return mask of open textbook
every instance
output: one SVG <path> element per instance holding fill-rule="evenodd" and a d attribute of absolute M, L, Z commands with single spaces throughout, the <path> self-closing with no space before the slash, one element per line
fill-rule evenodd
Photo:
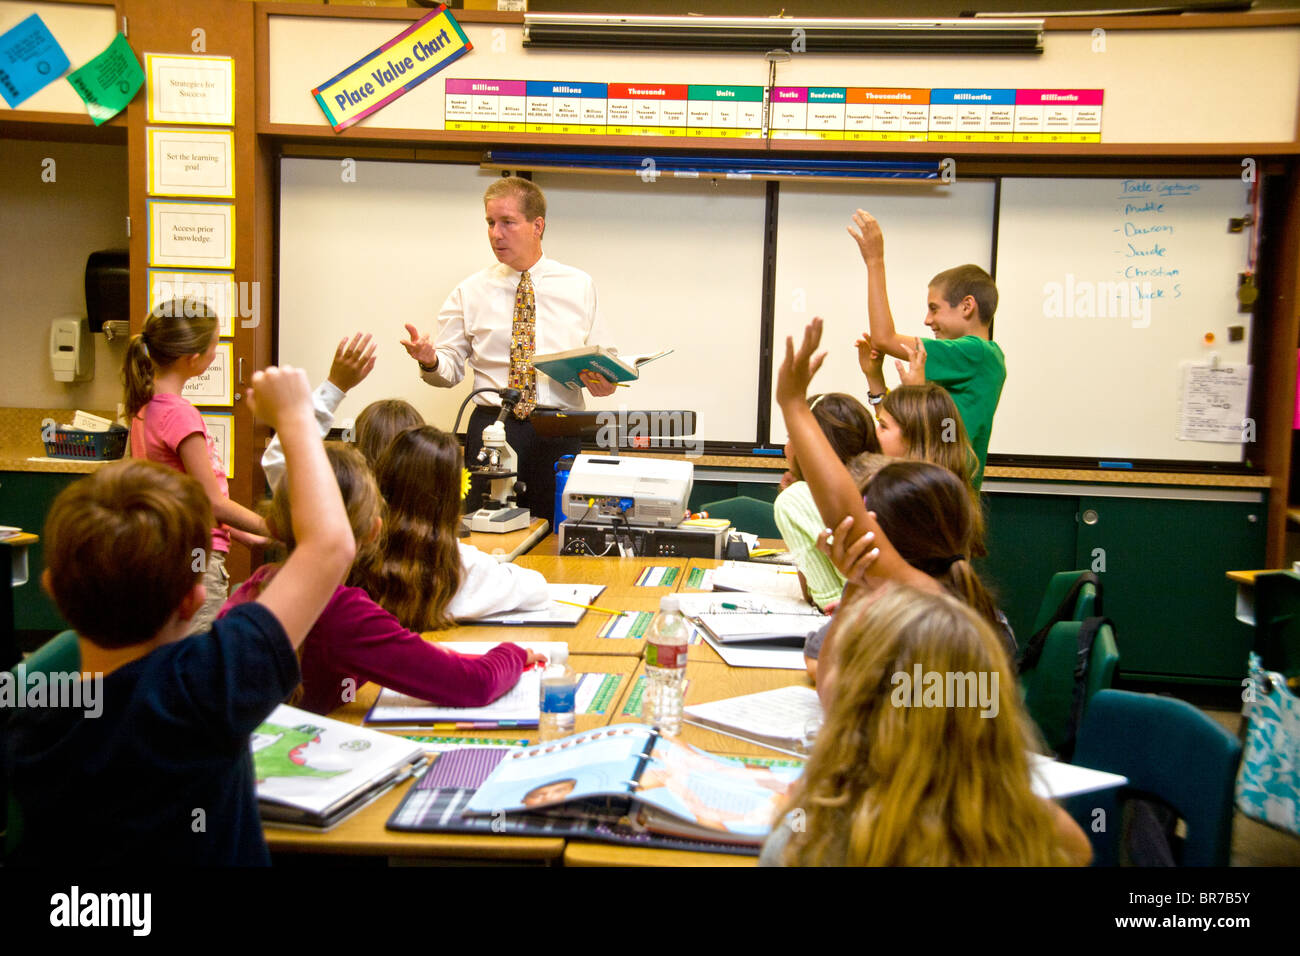
<path fill-rule="evenodd" d="M 617 724 L 508 753 L 484 780 L 465 808 L 466 814 L 480 816 L 514 812 L 591 813 L 603 801 L 610 814 L 627 819 L 634 826 L 654 832 L 712 842 L 759 846 L 769 833 L 786 790 L 801 770 L 797 767 L 756 768 L 661 737 L 652 727 L 639 724 Z"/>
<path fill-rule="evenodd" d="M 255 731 L 250 740 L 261 816 L 265 820 L 329 828 L 407 777 L 425 761 L 424 748 L 418 743 L 337 721 L 282 704 Z"/>
<path fill-rule="evenodd" d="M 582 388 L 582 383 L 579 376 L 582 371 L 596 372 L 612 383 L 633 381 L 639 378 L 640 368 L 646 364 L 671 353 L 672 348 L 653 353 L 621 356 L 614 351 L 598 345 L 582 347 L 561 352 L 536 355 L 533 360 L 534 367 L 561 384 L 571 388 Z"/>

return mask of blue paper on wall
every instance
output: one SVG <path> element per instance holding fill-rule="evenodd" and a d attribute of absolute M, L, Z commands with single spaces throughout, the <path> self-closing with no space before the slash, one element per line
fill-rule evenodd
<path fill-rule="evenodd" d="M 66 55 L 39 16 L 33 14 L 0 36 L 0 94 L 12 109 L 63 74 L 70 65 Z"/>

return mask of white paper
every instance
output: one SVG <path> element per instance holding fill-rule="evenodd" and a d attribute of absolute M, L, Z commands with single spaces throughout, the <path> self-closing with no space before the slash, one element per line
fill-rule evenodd
<path fill-rule="evenodd" d="M 1043 755 L 1029 753 L 1031 788 L 1034 793 L 1043 798 L 1062 798 L 1122 786 L 1128 782 L 1124 776 L 1059 762 Z"/>
<path fill-rule="evenodd" d="M 573 606 L 573 604 L 590 605 L 604 589 L 604 585 L 592 584 L 566 584 L 548 583 L 552 603 L 548 607 L 533 611 L 508 611 L 477 619 L 463 621 L 467 624 L 496 625 L 540 625 L 551 624 L 576 625 L 586 612 L 586 608 Z M 554 603 L 558 601 L 574 602 L 570 604 Z"/>
<path fill-rule="evenodd" d="M 202 132 L 175 130 L 164 128 L 149 128 L 147 132 L 149 145 L 148 183 L 150 195 L 234 198 L 233 165 L 233 133 L 224 131 Z"/>
<path fill-rule="evenodd" d="M 709 581 L 714 591 L 741 591 L 758 593 L 766 595 L 801 600 L 803 596 L 797 572 L 790 569 L 773 566 L 756 565 L 749 562 L 727 561 L 720 567 L 713 570 Z"/>
<path fill-rule="evenodd" d="M 822 709 L 816 689 L 799 685 L 793 685 L 773 690 L 686 707 L 683 711 L 687 717 L 706 720 L 743 734 L 799 742 L 807 736 L 811 725 L 820 724 L 822 717 Z"/>
<path fill-rule="evenodd" d="M 515 721 L 536 723 L 540 717 L 540 688 L 541 672 L 533 668 L 524 672 L 515 686 L 499 698 L 483 707 L 461 708 L 442 706 L 383 688 L 366 719 L 367 723 L 392 723 L 417 724 L 441 722 Z M 463 654 L 482 655 L 500 642 L 468 642 L 440 642 L 438 646 Z M 568 648 L 564 642 L 512 641 L 525 649 L 549 657 L 559 648 Z"/>
<path fill-rule="evenodd" d="M 233 406 L 233 377 L 231 368 L 233 360 L 233 343 L 218 343 L 213 362 L 203 373 L 188 380 L 182 390 L 182 397 L 196 405 Z"/>
<path fill-rule="evenodd" d="M 740 644 L 727 645 L 717 641 L 706 634 L 702 634 L 703 638 L 729 666 L 797 670 L 804 670 L 806 665 L 802 649 L 783 646 Z"/>
<path fill-rule="evenodd" d="M 170 56 L 146 53 L 148 122 L 233 125 L 233 58 L 226 56 Z"/>
<path fill-rule="evenodd" d="M 155 266 L 170 266 L 227 269 L 234 269 L 234 204 L 219 202 L 175 202 L 150 199 L 147 203 L 149 215 L 149 264 Z"/>
<path fill-rule="evenodd" d="M 1249 436 L 1245 434 L 1251 366 L 1214 366 L 1187 362 L 1183 367 L 1183 381 L 1179 435 L 1180 440 L 1210 441 L 1242 444 Z"/>

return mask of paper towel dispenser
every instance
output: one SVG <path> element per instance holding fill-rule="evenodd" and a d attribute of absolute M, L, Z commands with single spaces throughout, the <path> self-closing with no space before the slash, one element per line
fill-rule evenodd
<path fill-rule="evenodd" d="M 85 293 L 89 330 L 94 333 L 103 332 L 105 321 L 130 321 L 130 281 L 129 258 L 127 250 L 102 250 L 91 253 L 88 258 L 85 273 Z"/>

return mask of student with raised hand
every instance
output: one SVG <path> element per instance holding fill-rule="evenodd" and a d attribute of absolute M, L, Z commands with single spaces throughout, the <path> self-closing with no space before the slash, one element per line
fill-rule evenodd
<path fill-rule="evenodd" d="M 456 438 L 429 425 L 402 431 L 390 444 L 374 471 L 388 510 L 388 522 L 376 557 L 356 567 L 350 582 L 361 586 L 405 627 L 418 632 L 448 628 L 457 620 L 470 620 L 505 611 L 543 609 L 550 601 L 546 579 L 538 572 L 500 561 L 458 540 L 463 497 L 469 480 L 463 468 L 461 450 Z"/>
<path fill-rule="evenodd" d="M 357 332 L 351 339 L 343 338 L 337 347 L 327 378 L 312 394 L 313 409 L 321 436 L 325 437 L 333 426 L 335 413 L 348 392 L 366 378 L 374 368 L 376 347 L 370 334 Z M 284 454 L 278 435 L 268 444 L 261 461 L 268 488 L 273 492 L 284 471 Z"/>
<path fill-rule="evenodd" d="M 1034 730 L 1022 707 L 1010 663 L 994 633 L 980 616 L 951 598 L 894 585 L 873 601 L 859 601 L 840 610 L 825 672 L 818 685 L 825 718 L 804 771 L 786 799 L 786 815 L 763 846 L 761 865 L 918 866 L 1084 866 L 1093 855 L 1086 835 L 1061 807 L 1032 791 L 1028 752 L 1039 747 Z M 962 684 L 966 699 L 925 700 L 919 707 L 907 684 L 918 674 L 973 675 Z"/>
<path fill-rule="evenodd" d="M 510 643 L 497 645 L 481 656 L 462 656 L 425 640 L 404 626 L 360 588 L 338 583 L 329 601 L 299 649 L 303 682 L 288 703 L 322 715 L 357 697 L 355 692 L 368 681 L 404 694 L 450 706 L 483 706 L 505 693 L 536 659 L 534 654 Z M 356 548 L 355 564 L 364 565 L 377 553 L 385 506 L 372 472 L 359 451 L 339 442 L 326 443 L 326 454 L 343 498 Z M 281 483 L 274 494 L 268 518 L 270 529 L 293 550 L 296 507 L 289 489 Z M 222 616 L 257 598 L 278 578 L 278 566 L 264 565 L 230 597 Z"/>
<path fill-rule="evenodd" d="M 791 445 L 786 445 L 785 454 L 789 467 L 786 477 L 790 479 L 776 499 L 774 505 L 774 517 L 782 537 L 799 570 L 801 584 L 809 600 L 826 611 L 840 600 L 846 580 L 831 563 L 815 546 L 817 535 L 825 527 L 800 469 L 798 459 Z M 845 393 L 826 393 L 809 399 L 809 408 L 839 459 L 846 463 L 861 454 L 880 451 L 872 418 L 860 402 Z"/>
<path fill-rule="evenodd" d="M 882 468 L 870 479 L 864 495 L 796 395 L 807 386 L 824 356 L 812 357 L 821 336 L 821 319 L 812 320 L 797 356 L 788 338 L 786 357 L 778 375 L 777 393 L 791 441 L 819 511 L 827 525 L 838 524 L 836 545 L 846 549 L 854 545 L 858 567 L 835 565 L 845 578 L 870 590 L 889 580 L 926 590 L 946 592 L 968 604 L 1003 634 L 1009 653 L 1014 653 L 1015 641 L 993 599 L 970 563 L 982 535 L 982 521 L 968 489 L 950 470 L 925 461 L 897 461 Z M 810 637 L 805 646 L 805 659 L 810 675 L 816 678 L 827 628 Z"/>
<path fill-rule="evenodd" d="M 113 463 L 64 490 L 52 506 L 44 532 L 45 564 L 42 583 L 78 635 L 83 682 L 98 682 L 98 713 L 60 706 L 15 710 L 1 744 L 17 839 L 11 862 L 37 865 L 61 858 L 83 865 L 245 865 L 270 863 L 258 813 L 248 736 L 300 682 L 296 651 L 353 560 L 354 546 L 346 514 L 314 424 L 307 378 L 300 370 L 272 368 L 255 374 L 246 395 L 252 409 L 281 433 L 288 463 L 286 486 L 300 507 L 292 528 L 298 545 L 268 589 L 200 634 L 186 637 L 205 596 L 201 573 L 193 569 L 192 551 L 207 544 L 213 516 L 208 496 L 197 480 L 141 459 Z"/>
<path fill-rule="evenodd" d="M 865 347 L 923 366 L 925 379 L 947 387 L 958 408 L 978 461 L 972 484 L 977 490 L 981 484 L 993 420 L 1006 376 L 1005 358 L 999 346 L 992 341 L 993 320 L 998 300 L 997 286 L 987 272 L 978 266 L 969 264 L 939 272 L 928 285 L 926 323 L 936 338 L 926 347 L 919 338 L 898 334 L 889 304 L 885 276 L 883 233 L 878 222 L 868 213 L 858 208 L 848 231 L 858 246 L 868 272 L 868 305 L 869 331 Z M 868 400 L 879 400 L 881 383 L 876 383 Z M 860 356 L 865 345 L 859 341 Z"/>
<path fill-rule="evenodd" d="M 123 364 L 124 402 L 129 421 L 131 457 L 151 460 L 196 479 L 205 492 L 215 519 L 203 564 L 206 601 L 191 621 L 192 633 L 208 627 L 227 597 L 229 578 L 225 565 L 232 536 L 251 547 L 265 544 L 266 526 L 260 515 L 230 499 L 225 469 L 199 411 L 181 394 L 187 381 L 206 372 L 214 359 L 219 339 L 218 316 L 202 301 L 175 298 L 150 312 L 140 333 L 130 338 Z"/>

